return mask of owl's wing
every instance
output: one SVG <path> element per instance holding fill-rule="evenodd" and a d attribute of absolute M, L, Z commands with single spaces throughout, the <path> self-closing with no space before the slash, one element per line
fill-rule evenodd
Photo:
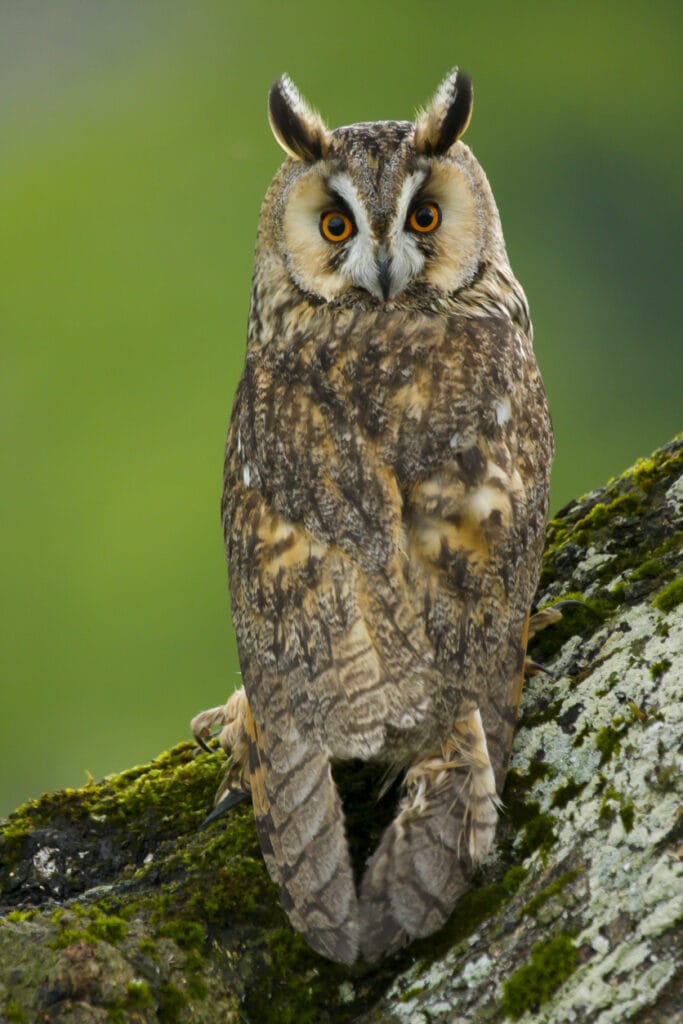
<path fill-rule="evenodd" d="M 537 481 L 525 478 L 508 447 L 500 441 L 490 444 L 484 438 L 412 488 L 406 515 L 409 522 L 409 584 L 416 605 L 423 610 L 426 631 L 436 653 L 436 662 L 444 678 L 447 695 L 455 681 L 459 690 L 448 700 L 468 701 L 480 708 L 489 752 L 500 792 L 505 776 L 520 699 L 526 644 L 526 623 L 535 588 L 543 537 L 542 518 L 535 509 Z"/>

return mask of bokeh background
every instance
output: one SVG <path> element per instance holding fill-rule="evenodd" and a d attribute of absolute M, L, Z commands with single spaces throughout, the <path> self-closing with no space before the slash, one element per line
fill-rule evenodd
<path fill-rule="evenodd" d="M 119 0 L 115 3 L 0 0 L 0 560 L 0 813 L 45 789 L 74 785 L 147 759 L 188 735 L 190 715 L 223 699 L 240 680 L 231 626 L 218 511 L 224 434 L 243 355 L 254 237 L 260 201 L 281 156 L 265 121 L 266 92 L 273 78 L 286 69 L 332 125 L 381 118 L 409 118 L 455 62 L 466 68 L 475 80 L 475 114 L 467 139 L 489 174 L 501 211 L 512 264 L 528 293 L 558 440 L 551 506 L 597 486 L 682 428 L 683 354 L 680 337 L 681 261 L 681 129 L 683 7 L 678 3 L 479 3 L 347 0 L 343 3 Z"/>

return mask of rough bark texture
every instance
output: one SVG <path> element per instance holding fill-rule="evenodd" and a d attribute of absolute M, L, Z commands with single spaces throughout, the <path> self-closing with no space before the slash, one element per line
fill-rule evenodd
<path fill-rule="evenodd" d="M 567 608 L 561 625 L 542 633 L 530 654 L 553 670 L 527 682 L 496 850 L 442 932 L 372 970 L 344 970 L 319 959 L 288 927 L 264 868 L 249 806 L 198 831 L 225 763 L 221 754 L 195 756 L 186 742 L 151 763 L 78 790 L 51 793 L 20 808 L 3 823 L 0 839 L 0 1021 L 117 1022 L 359 1022 L 543 1022 L 669 1022 L 683 1019 L 679 974 L 683 888 L 677 862 L 683 672 L 683 438 L 679 438 L 602 489 L 568 505 L 549 526 L 538 606 L 573 596 L 584 603 Z M 357 857 L 362 860 L 391 808 L 367 799 L 374 773 L 354 768 L 340 773 Z"/>

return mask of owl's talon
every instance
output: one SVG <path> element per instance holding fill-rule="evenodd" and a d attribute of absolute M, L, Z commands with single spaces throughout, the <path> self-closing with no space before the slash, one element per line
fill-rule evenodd
<path fill-rule="evenodd" d="M 525 660 L 525 674 L 531 676 L 542 673 L 554 679 L 557 678 L 556 673 L 552 670 L 528 657 Z"/>
<path fill-rule="evenodd" d="M 214 809 L 203 823 L 205 825 L 242 800 L 248 797 L 250 788 L 249 781 L 248 747 L 245 729 L 245 718 L 248 712 L 248 703 L 244 689 L 240 688 L 231 695 L 226 704 L 201 712 L 193 718 L 190 724 L 191 731 L 200 749 L 209 753 L 215 753 L 217 749 L 222 749 L 229 756 L 224 777 L 218 790 Z M 219 748 L 213 748 L 208 744 L 217 737 L 219 741 Z"/>
<path fill-rule="evenodd" d="M 213 753 L 214 751 L 200 734 L 195 734 L 194 737 L 199 749 L 194 750 L 195 755 L 197 755 L 203 751 L 209 753 Z M 209 737 L 213 739 L 215 734 Z"/>
<path fill-rule="evenodd" d="M 530 616 L 528 629 L 527 642 L 541 631 L 560 622 L 563 616 L 562 611 L 567 608 L 578 607 L 598 615 L 596 611 L 584 601 L 575 599 L 566 599 L 555 604 L 544 608 Z M 524 674 L 529 677 L 542 672 L 552 678 L 558 678 L 554 671 L 526 656 L 524 666 Z"/>
<path fill-rule="evenodd" d="M 562 613 L 558 605 L 552 605 L 534 613 L 529 618 L 527 638 L 527 643 L 536 635 L 550 626 L 557 624 L 562 618 Z"/>
<path fill-rule="evenodd" d="M 199 830 L 202 830 L 219 817 L 244 801 L 251 799 L 250 793 L 241 789 L 233 789 L 228 792 L 216 805 L 199 826 Z"/>

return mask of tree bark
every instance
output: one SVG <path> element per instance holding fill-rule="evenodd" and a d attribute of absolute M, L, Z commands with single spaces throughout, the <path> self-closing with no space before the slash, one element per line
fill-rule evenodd
<path fill-rule="evenodd" d="M 197 755 L 186 742 L 150 763 L 77 790 L 53 792 L 20 808 L 2 823 L 0 838 L 0 1021 L 103 1022 L 300 1022 L 445 1024 L 475 1022 L 667 1022 L 683 1019 L 680 985 L 682 886 L 677 861 L 683 673 L 683 435 L 602 488 L 570 504 L 550 523 L 537 606 L 573 598 L 560 624 L 538 635 L 529 654 L 553 673 L 534 675 L 526 685 L 495 850 L 441 932 L 372 969 L 342 969 L 315 956 L 289 927 L 263 865 L 249 805 L 199 830 L 224 766 L 222 753 Z M 367 797 L 378 778 L 371 768 L 355 766 L 340 773 L 352 845 L 361 860 L 391 808 Z"/>

